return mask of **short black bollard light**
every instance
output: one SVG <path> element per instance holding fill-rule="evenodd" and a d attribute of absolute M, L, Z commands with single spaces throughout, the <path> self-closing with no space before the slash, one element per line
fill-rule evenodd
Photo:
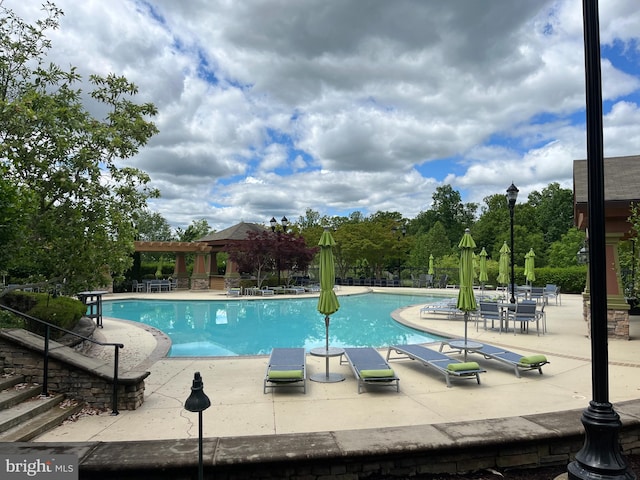
<path fill-rule="evenodd" d="M 203 431 L 202 412 L 208 408 L 211 404 L 210 400 L 203 390 L 203 381 L 200 372 L 195 372 L 190 394 L 186 401 L 184 406 L 186 410 L 198 413 L 199 429 L 199 447 L 198 476 L 199 480 L 203 480 Z"/>

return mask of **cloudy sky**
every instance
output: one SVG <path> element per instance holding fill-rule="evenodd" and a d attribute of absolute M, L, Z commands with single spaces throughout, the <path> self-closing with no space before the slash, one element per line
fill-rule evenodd
<path fill-rule="evenodd" d="M 50 59 L 64 67 L 76 65 L 82 75 L 116 73 L 138 84 L 140 101 L 151 101 L 160 109 L 155 121 L 160 131 L 137 156 L 125 162 L 146 171 L 163 196 L 149 205 L 177 228 L 204 217 L 217 231 L 241 221 L 264 223 L 284 215 L 295 222 L 308 208 L 327 215 L 346 215 L 357 210 L 366 215 L 380 211 L 399 211 L 408 219 L 429 208 L 435 188 L 448 183 L 468 202 L 481 202 L 485 196 L 504 192 L 512 181 L 519 187 L 521 199 L 555 181 L 571 189 L 572 160 L 586 157 L 582 4 L 580 0 L 517 1 L 507 0 L 145 0 L 54 0 L 65 13 L 58 30 L 49 34 L 54 46 Z M 600 1 L 605 156 L 640 155 L 640 11 L 635 0 Z M 40 16 L 38 0 L 4 0 L 4 5 L 29 20 Z"/>

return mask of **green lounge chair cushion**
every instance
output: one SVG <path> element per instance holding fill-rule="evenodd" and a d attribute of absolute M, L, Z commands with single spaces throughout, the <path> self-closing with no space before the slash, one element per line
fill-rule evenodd
<path fill-rule="evenodd" d="M 303 370 L 270 370 L 268 375 L 269 379 L 303 379 Z"/>
<path fill-rule="evenodd" d="M 528 365 L 543 363 L 547 361 L 547 358 L 543 355 L 539 354 L 537 355 L 525 356 L 520 359 L 520 363 Z"/>
<path fill-rule="evenodd" d="M 460 363 L 451 363 L 447 365 L 447 369 L 454 372 L 463 371 L 475 370 L 479 370 L 479 364 L 476 362 L 464 362 Z"/>
<path fill-rule="evenodd" d="M 362 378 L 379 378 L 394 377 L 395 375 L 393 369 L 378 369 L 374 370 L 360 370 L 360 374 Z"/>

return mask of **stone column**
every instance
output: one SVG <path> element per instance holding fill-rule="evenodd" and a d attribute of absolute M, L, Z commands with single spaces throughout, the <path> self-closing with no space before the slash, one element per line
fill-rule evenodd
<path fill-rule="evenodd" d="M 195 255 L 194 267 L 191 279 L 191 290 L 205 290 L 209 289 L 210 261 L 211 254 L 208 252 L 196 252 Z"/>
<path fill-rule="evenodd" d="M 606 233 L 606 241 L 605 250 L 607 269 L 606 275 L 607 295 L 607 330 L 609 338 L 629 339 L 629 306 L 624 296 L 621 277 L 618 250 L 618 245 L 624 234 L 615 232 Z M 587 282 L 585 290 L 583 294 L 583 314 L 588 326 L 590 336 L 589 284 L 587 275 Z M 595 254 L 590 251 L 590 255 Z"/>
<path fill-rule="evenodd" d="M 186 267 L 185 257 L 185 253 L 180 252 L 176 252 L 176 257 L 174 270 L 173 277 L 177 282 L 177 289 L 189 289 L 189 278 L 188 273 Z"/>

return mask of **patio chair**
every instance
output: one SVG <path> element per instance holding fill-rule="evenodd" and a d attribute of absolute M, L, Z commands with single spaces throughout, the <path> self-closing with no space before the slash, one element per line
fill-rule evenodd
<path fill-rule="evenodd" d="M 520 332 L 528 332 L 528 328 L 529 324 L 535 322 L 538 336 L 540 335 L 540 320 L 542 320 L 544 315 L 543 310 L 539 311 L 537 309 L 537 302 L 533 300 L 522 300 L 516 304 L 516 308 L 513 312 L 509 311 L 508 317 L 514 324 L 514 334 L 516 334 L 515 323 L 520 322 Z"/>
<path fill-rule="evenodd" d="M 360 394 L 363 386 L 367 385 L 394 386 L 399 393 L 399 379 L 393 370 L 376 349 L 369 347 L 362 347 L 360 348 L 344 348 L 344 354 L 340 359 L 340 365 L 344 363 L 343 357 L 345 357 L 358 381 L 358 394 Z"/>
<path fill-rule="evenodd" d="M 306 360 L 304 348 L 273 348 L 269 360 L 264 380 L 263 393 L 267 393 L 267 388 L 275 389 L 273 388 L 284 387 L 293 388 L 298 387 L 303 389 L 303 393 L 306 393 Z"/>
<path fill-rule="evenodd" d="M 451 378 L 471 379 L 475 378 L 478 384 L 480 384 L 480 373 L 487 372 L 475 362 L 463 362 L 457 359 L 452 358 L 445 354 L 417 344 L 410 344 L 406 345 L 396 345 L 388 347 L 387 360 L 389 360 L 393 350 L 399 355 L 392 359 L 406 359 L 417 360 L 427 367 L 432 367 L 445 376 L 447 387 L 451 387 Z"/>
<path fill-rule="evenodd" d="M 547 284 L 544 290 L 544 304 L 548 304 L 550 299 L 554 299 L 557 306 L 559 300 L 561 306 L 560 288 L 554 284 Z"/>
<path fill-rule="evenodd" d="M 142 282 L 138 282 L 137 280 L 133 280 L 132 283 L 132 292 L 146 292 L 147 290 L 147 286 Z"/>
<path fill-rule="evenodd" d="M 503 323 L 505 319 L 497 302 L 481 301 L 479 303 L 479 312 L 476 318 L 476 331 L 478 331 L 478 325 L 481 320 L 483 322 L 485 331 L 487 328 L 487 322 L 491 320 L 491 329 L 495 328 L 495 322 L 497 321 L 499 325 L 499 331 L 501 334 Z"/>
<path fill-rule="evenodd" d="M 497 347 L 487 344 L 480 344 L 481 346 L 477 348 L 468 348 L 466 352 L 480 354 L 486 359 L 493 359 L 512 367 L 516 376 L 520 378 L 520 371 L 538 370 L 542 376 L 542 366 L 550 363 L 544 355 L 536 355 L 526 356 L 503 348 Z"/>
<path fill-rule="evenodd" d="M 530 300 L 534 300 L 538 303 L 544 303 L 545 301 L 544 287 L 534 287 L 532 286 L 530 290 L 529 297 Z"/>

